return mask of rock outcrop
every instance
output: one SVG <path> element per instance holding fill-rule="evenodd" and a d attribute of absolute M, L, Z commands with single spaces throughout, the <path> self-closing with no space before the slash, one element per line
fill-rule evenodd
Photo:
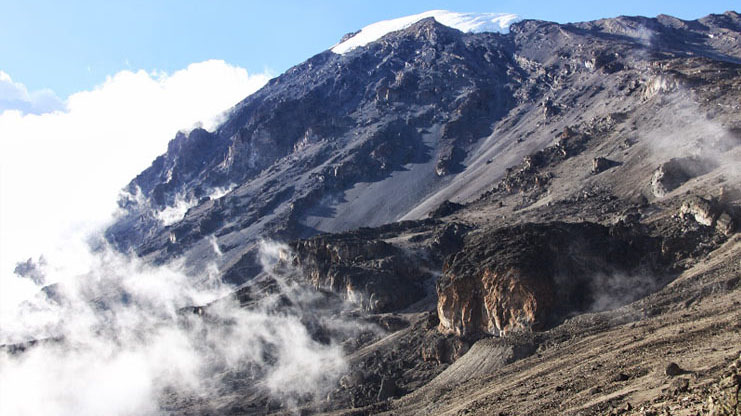
<path fill-rule="evenodd" d="M 680 209 L 680 216 L 691 219 L 700 224 L 707 227 L 714 227 L 718 232 L 727 236 L 732 234 L 735 230 L 735 223 L 733 217 L 729 212 L 723 211 L 723 207 L 716 200 L 703 198 L 698 196 L 693 196 L 684 201 Z"/>
<path fill-rule="evenodd" d="M 608 159 L 604 157 L 598 157 L 593 159 L 592 168 L 591 172 L 594 174 L 598 174 L 619 164 L 612 160 Z"/>
<path fill-rule="evenodd" d="M 501 335 L 511 331 L 541 329 L 552 325 L 573 312 L 599 309 L 616 285 L 657 261 L 658 242 L 647 236 L 634 235 L 591 223 L 549 223 L 545 224 L 530 224 L 472 234 L 466 241 L 463 249 L 447 260 L 437 287 L 440 331 L 466 337 L 475 337 L 485 334 Z M 635 293 L 619 293 L 626 298 L 645 296 L 645 291 L 654 285 L 644 281 L 643 288 L 634 287 Z"/>
<path fill-rule="evenodd" d="M 295 255 L 293 263 L 301 269 L 306 279 L 315 287 L 333 291 L 370 312 L 385 312 L 402 309 L 424 296 L 422 281 L 429 276 L 417 267 L 417 261 L 408 257 L 400 248 L 379 239 L 368 239 L 356 234 L 349 233 L 337 235 L 324 235 L 305 240 L 298 241 L 292 245 Z"/>

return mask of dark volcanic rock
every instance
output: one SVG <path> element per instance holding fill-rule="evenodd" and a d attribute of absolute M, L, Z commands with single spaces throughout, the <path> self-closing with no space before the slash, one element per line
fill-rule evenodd
<path fill-rule="evenodd" d="M 553 223 L 549 224 L 531 224 L 471 234 L 462 250 L 449 258 L 443 269 L 444 274 L 437 284 L 440 331 L 464 336 L 476 336 L 480 334 L 499 334 L 523 329 L 548 327 L 572 312 L 603 308 L 611 303 L 608 299 L 613 290 L 633 288 L 633 293 L 622 293 L 623 301 L 639 297 L 655 287 L 654 282 L 641 282 L 641 278 L 628 278 L 644 267 L 651 267 L 658 258 L 659 242 L 647 236 L 630 235 L 595 224 L 584 223 L 578 224 Z"/>
<path fill-rule="evenodd" d="M 464 205 L 445 200 L 438 208 L 431 212 L 429 216 L 432 218 L 439 218 L 447 216 L 452 214 L 464 207 Z"/>
<path fill-rule="evenodd" d="M 307 278 L 315 287 L 328 289 L 341 294 L 349 300 L 361 306 L 365 310 L 373 312 L 382 312 L 398 310 L 420 299 L 424 294 L 421 283 L 428 276 L 417 268 L 414 260 L 409 258 L 402 250 L 381 240 L 370 240 L 351 234 L 333 236 L 324 235 L 296 242 L 291 246 L 295 253 L 294 264 L 300 267 Z"/>
<path fill-rule="evenodd" d="M 679 375 L 681 375 L 684 371 L 680 368 L 678 364 L 677 364 L 673 362 L 667 365 L 665 369 L 665 375 L 672 377 Z"/>

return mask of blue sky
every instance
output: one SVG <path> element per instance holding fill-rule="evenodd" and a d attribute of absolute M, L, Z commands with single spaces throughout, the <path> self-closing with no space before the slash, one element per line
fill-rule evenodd
<path fill-rule="evenodd" d="M 437 9 L 515 13 L 523 17 L 563 22 L 589 20 L 620 15 L 656 15 L 664 12 L 687 20 L 739 7 L 738 0 L 674 1 L 515 1 L 432 0 L 424 1 L 379 0 L 362 2 L 329 0 L 307 1 L 288 0 L 260 1 L 194 1 L 190 0 L 166 1 L 115 1 L 1 0 L 0 8 L 0 69 L 32 91 L 48 88 L 64 99 L 71 93 L 90 88 L 103 82 L 107 76 L 128 69 L 159 70 L 169 72 L 209 59 L 221 59 L 254 73 L 267 71 L 275 75 L 332 45 L 344 34 L 376 21 Z"/>

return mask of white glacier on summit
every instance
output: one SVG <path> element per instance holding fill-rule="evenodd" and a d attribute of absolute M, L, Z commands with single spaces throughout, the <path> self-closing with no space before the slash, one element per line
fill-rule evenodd
<path fill-rule="evenodd" d="M 332 47 L 331 51 L 338 54 L 343 54 L 377 40 L 389 33 L 403 29 L 423 19 L 432 17 L 438 22 L 446 26 L 468 33 L 494 32 L 507 33 L 511 24 L 520 20 L 519 15 L 504 13 L 462 13 L 443 10 L 432 10 L 418 14 L 374 23 L 363 28 L 352 37 Z"/>

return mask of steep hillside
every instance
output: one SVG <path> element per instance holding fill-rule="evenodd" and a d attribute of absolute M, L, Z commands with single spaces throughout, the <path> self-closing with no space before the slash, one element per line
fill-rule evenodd
<path fill-rule="evenodd" d="M 326 51 L 287 71 L 232 109 L 227 120 L 214 132 L 198 129 L 175 137 L 165 154 L 132 181 L 120 203 L 125 213 L 106 233 L 110 241 L 155 263 L 183 259 L 196 271 L 215 260 L 224 279 L 241 285 L 235 296 L 246 309 L 259 299 L 283 291 L 278 275 L 320 294 L 316 314 L 302 317 L 317 342 L 342 345 L 349 369 L 325 397 L 304 397 L 289 403 L 274 399 L 249 370 L 237 378 L 258 382 L 228 384 L 214 400 L 174 396 L 164 401 L 181 414 L 261 414 L 266 413 L 407 414 L 688 414 L 717 405 L 720 381 L 741 351 L 740 259 L 741 186 L 741 15 L 730 11 L 690 22 L 670 17 L 623 17 L 567 25 L 530 20 L 512 24 L 509 33 L 464 33 L 428 18 L 342 54 Z M 378 329 L 339 337 L 323 318 L 330 314 L 361 320 Z M 261 238 L 286 242 L 277 264 L 262 268 L 255 250 Z M 163 213 L 184 202 L 190 207 L 183 217 L 163 221 Z M 344 301 L 353 310 L 335 313 L 333 308 Z M 195 309 L 206 317 L 211 304 Z"/>
<path fill-rule="evenodd" d="M 737 44 L 738 16 L 732 13 L 685 23 L 671 18 L 625 18 L 573 25 L 528 21 L 515 24 L 509 34 L 465 34 L 427 19 L 342 55 L 327 51 L 291 69 L 233 108 L 227 121 L 213 133 L 198 129 L 175 137 L 166 152 L 132 182 L 120 203 L 128 213 L 108 230 L 109 239 L 124 249 L 130 248 L 159 262 L 185 254 L 195 266 L 214 256 L 208 237 L 214 236 L 224 254 L 219 260 L 225 269 L 250 250 L 257 237 L 294 238 L 423 217 L 445 199 L 469 201 L 477 198 L 524 156 L 555 142 L 554 135 L 570 125 L 592 130 L 613 128 L 620 121 L 624 137 L 646 133 L 644 125 L 631 126 L 646 112 L 655 111 L 652 94 L 689 87 L 701 70 L 731 75 L 741 55 Z M 161 221 L 163 211 L 184 201 L 191 207 L 182 219 Z M 723 115 L 732 109 L 713 103 L 716 124 L 728 127 Z M 218 189 L 232 190 L 220 198 L 213 197 Z"/>

